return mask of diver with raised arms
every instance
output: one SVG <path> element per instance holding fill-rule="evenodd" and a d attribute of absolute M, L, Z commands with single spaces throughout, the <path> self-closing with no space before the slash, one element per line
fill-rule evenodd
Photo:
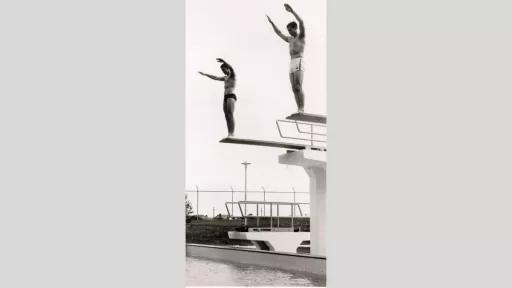
<path fill-rule="evenodd" d="M 304 63 L 303 56 L 305 44 L 305 32 L 303 20 L 298 15 L 289 4 L 284 4 L 285 10 L 293 14 L 299 24 L 293 21 L 287 24 L 287 29 L 290 36 L 284 35 L 275 25 L 267 14 L 267 18 L 277 35 L 282 39 L 289 44 L 289 52 L 291 57 L 289 75 L 290 80 L 295 99 L 298 109 L 298 113 L 304 113 L 304 93 L 302 88 L 304 69 Z M 298 27 L 300 31 L 296 31 Z"/>
<path fill-rule="evenodd" d="M 224 92 L 223 109 L 225 117 L 227 123 L 228 133 L 228 137 L 234 137 L 235 124 L 234 115 L 235 106 L 237 98 L 234 92 L 236 84 L 236 75 L 234 70 L 231 65 L 222 59 L 217 57 L 218 62 L 222 63 L 220 67 L 225 76 L 216 76 L 201 72 L 198 73 L 214 80 L 223 81 L 224 83 Z"/>

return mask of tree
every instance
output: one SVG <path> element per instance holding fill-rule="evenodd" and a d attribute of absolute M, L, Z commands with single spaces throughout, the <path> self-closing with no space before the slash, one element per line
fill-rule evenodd
<path fill-rule="evenodd" d="M 186 216 L 188 216 L 192 214 L 193 212 L 193 208 L 190 200 L 188 200 L 188 195 L 185 194 L 185 210 Z"/>

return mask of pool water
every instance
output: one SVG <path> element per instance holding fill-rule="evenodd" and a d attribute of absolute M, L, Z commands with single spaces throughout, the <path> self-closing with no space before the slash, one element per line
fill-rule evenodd
<path fill-rule="evenodd" d="M 201 258 L 187 257 L 186 264 L 187 286 L 272 286 L 325 287 L 325 277 L 321 277 L 298 272 L 292 272 L 257 266 L 243 264 L 215 261 Z"/>

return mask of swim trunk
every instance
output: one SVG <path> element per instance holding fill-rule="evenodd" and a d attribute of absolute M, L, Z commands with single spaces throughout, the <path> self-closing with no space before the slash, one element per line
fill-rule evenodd
<path fill-rule="evenodd" d="M 304 71 L 304 61 L 302 57 L 297 57 L 299 58 L 292 58 L 290 64 L 290 70 L 289 72 L 290 74 L 295 72 L 298 71 Z"/>
<path fill-rule="evenodd" d="M 230 98 L 234 99 L 236 102 L 237 98 L 236 95 L 233 93 L 228 94 L 224 95 L 224 101 L 225 101 Z"/>

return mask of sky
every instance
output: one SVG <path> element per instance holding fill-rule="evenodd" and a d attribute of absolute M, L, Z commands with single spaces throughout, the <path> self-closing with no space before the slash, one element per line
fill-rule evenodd
<path fill-rule="evenodd" d="M 297 0 L 293 1 L 259 0 L 248 1 L 232 0 L 186 0 L 186 189 L 215 190 L 244 190 L 244 168 L 241 162 L 245 161 L 252 162 L 247 171 L 247 190 L 254 190 L 292 191 L 292 187 L 297 191 L 309 191 L 309 180 L 303 168 L 279 164 L 278 156 L 286 152 L 285 149 L 220 143 L 218 142 L 228 134 L 222 109 L 223 95 L 223 82 L 215 81 L 200 75 L 198 71 L 221 76 L 220 64 L 216 62 L 216 58 L 222 58 L 233 66 L 237 74 L 237 86 L 235 92 L 238 98 L 234 115 L 236 123 L 235 136 L 241 138 L 294 142 L 294 140 L 280 139 L 275 121 L 296 112 L 296 106 L 288 76 L 290 58 L 287 44 L 275 34 L 265 15 L 269 15 L 282 32 L 286 33 L 286 24 L 296 18 L 284 9 L 284 3 L 288 3 L 304 21 L 306 34 L 306 45 L 304 53 L 305 69 L 303 88 L 305 95 L 305 112 L 326 115 L 326 1 Z M 200 197 L 199 213 L 211 215 L 213 207 L 225 215 L 224 201 L 230 201 L 231 193 L 211 194 L 202 193 Z M 292 201 L 292 195 L 267 195 L 267 201 Z M 262 200 L 262 195 L 248 193 L 248 200 Z M 297 201 L 309 202 L 307 194 L 297 194 Z M 195 193 L 188 195 L 195 209 Z M 235 194 L 235 201 L 243 199 L 243 194 Z"/>

